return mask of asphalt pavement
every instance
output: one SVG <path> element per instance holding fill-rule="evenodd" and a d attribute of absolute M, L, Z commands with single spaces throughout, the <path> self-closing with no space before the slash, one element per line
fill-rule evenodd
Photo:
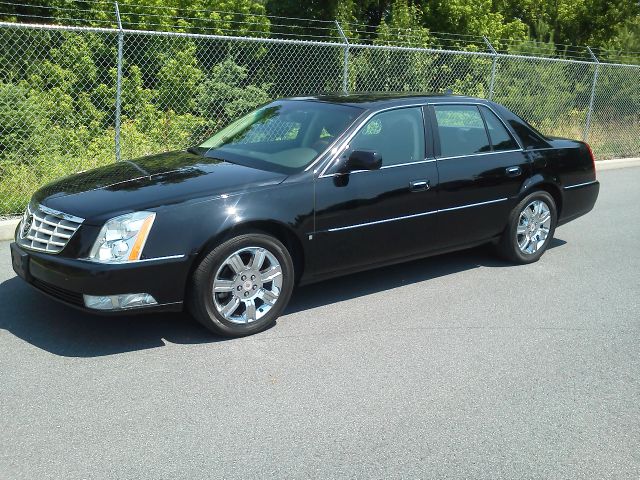
<path fill-rule="evenodd" d="M 215 338 L 184 315 L 156 315 L 109 318 L 89 316 L 51 301 L 16 278 L 11 270 L 8 242 L 0 243 L 0 479 L 79 479 L 458 478 L 576 478 L 639 479 L 640 469 L 640 167 L 600 172 L 601 196 L 592 213 L 558 229 L 551 249 L 536 264 L 515 267 L 494 258 L 486 247 L 367 272 L 299 289 L 278 325 L 256 336 L 235 340 Z"/>

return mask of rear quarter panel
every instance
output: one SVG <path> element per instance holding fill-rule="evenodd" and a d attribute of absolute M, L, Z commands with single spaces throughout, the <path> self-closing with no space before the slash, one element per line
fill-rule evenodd
<path fill-rule="evenodd" d="M 550 139 L 550 148 L 539 149 L 527 151 L 533 163 L 534 173 L 533 177 L 537 182 L 555 186 L 560 199 L 558 207 L 559 211 L 559 224 L 564 223 L 591 210 L 595 203 L 599 189 L 596 179 L 595 167 L 587 145 L 583 142 L 563 139 Z"/>

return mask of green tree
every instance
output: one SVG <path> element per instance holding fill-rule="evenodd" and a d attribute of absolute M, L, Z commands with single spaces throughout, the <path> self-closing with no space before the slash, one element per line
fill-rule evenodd
<path fill-rule="evenodd" d="M 157 88 L 156 103 L 166 109 L 170 109 L 179 114 L 190 112 L 194 111 L 196 106 L 196 96 L 198 88 L 203 76 L 202 71 L 197 67 L 196 52 L 196 48 L 192 41 L 187 46 L 166 61 L 159 70 L 157 76 Z"/>
<path fill-rule="evenodd" d="M 248 82 L 248 74 L 246 68 L 236 64 L 232 59 L 229 58 L 214 67 L 209 77 L 200 87 L 197 102 L 200 113 L 205 117 L 209 124 L 215 128 L 229 122 L 259 105 L 269 101 L 269 84 L 254 85 Z"/>

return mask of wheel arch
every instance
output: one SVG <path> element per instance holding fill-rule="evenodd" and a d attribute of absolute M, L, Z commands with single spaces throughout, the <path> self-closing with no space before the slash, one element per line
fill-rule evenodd
<path fill-rule="evenodd" d="M 535 176 L 526 181 L 520 192 L 520 200 L 534 191 L 545 191 L 551 195 L 556 205 L 557 217 L 560 218 L 563 206 L 563 198 L 562 189 L 551 179 L 545 178 L 541 176 Z"/>
<path fill-rule="evenodd" d="M 202 246 L 192 264 L 189 277 L 205 255 L 217 246 L 232 238 L 243 234 L 252 233 L 261 233 L 269 235 L 280 241 L 290 253 L 294 266 L 295 279 L 296 284 L 303 274 L 305 262 L 305 252 L 301 241 L 292 229 L 288 226 L 280 222 L 272 220 L 249 220 L 244 222 L 233 224 L 221 230 L 210 237 Z"/>

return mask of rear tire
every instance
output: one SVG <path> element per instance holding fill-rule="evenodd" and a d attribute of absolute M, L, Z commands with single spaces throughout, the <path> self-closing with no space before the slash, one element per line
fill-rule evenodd
<path fill-rule="evenodd" d="M 557 208 L 553 198 L 547 191 L 535 191 L 523 198 L 509 215 L 508 224 L 497 246 L 497 250 L 500 256 L 512 262 L 519 264 L 526 264 L 536 262 L 545 252 L 553 238 L 557 222 Z"/>
<path fill-rule="evenodd" d="M 284 310 L 290 298 L 294 283 L 294 269 L 291 257 L 285 246 L 275 238 L 261 233 L 251 233 L 237 236 L 224 242 L 207 253 L 194 271 L 188 291 L 187 300 L 187 309 L 196 320 L 214 333 L 229 337 L 241 337 L 259 332 L 271 326 Z"/>

